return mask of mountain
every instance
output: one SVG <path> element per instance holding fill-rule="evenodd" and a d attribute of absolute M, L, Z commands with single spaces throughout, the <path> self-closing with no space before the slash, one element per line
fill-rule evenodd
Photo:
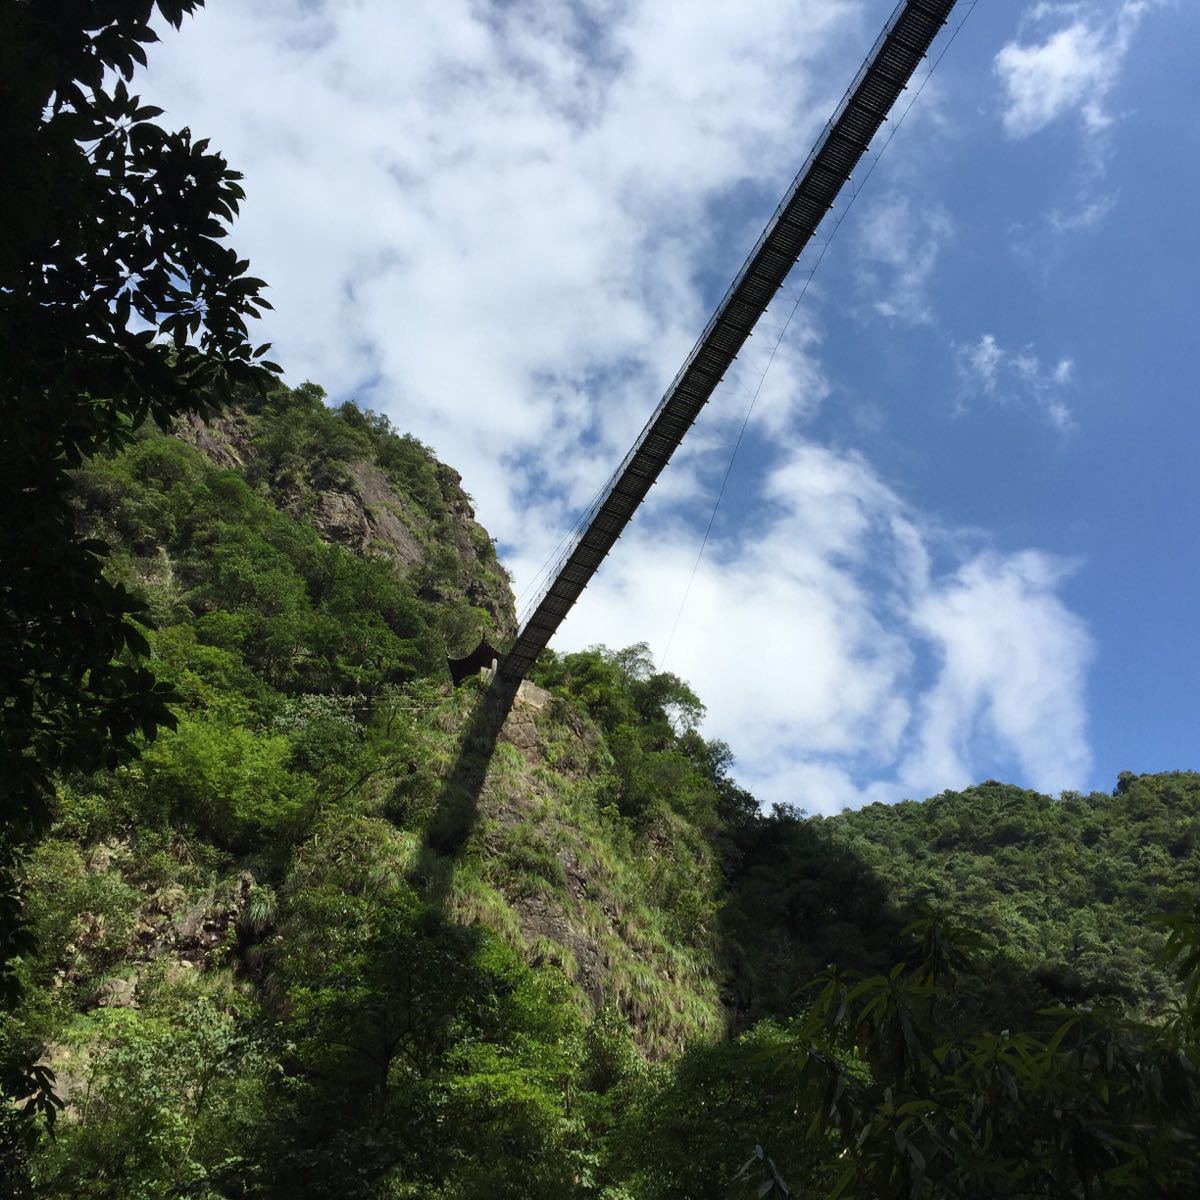
<path fill-rule="evenodd" d="M 479 734 L 480 680 L 452 687 L 445 659 L 514 631 L 510 583 L 457 475 L 417 441 L 351 404 L 332 410 L 309 384 L 245 397 L 219 418 L 144 433 L 120 456 L 91 462 L 74 477 L 80 533 L 110 543 L 109 570 L 150 602 L 155 672 L 175 687 L 177 722 L 128 766 L 59 781 L 53 829 L 28 860 L 24 889 L 38 950 L 21 964 L 26 1000 L 0 1029 L 0 1062 L 34 1057 L 54 1071 L 63 1108 L 56 1129 L 11 1165 L 35 1196 L 721 1197 L 757 1142 L 818 1195 L 836 1166 L 830 1138 L 807 1134 L 795 1115 L 802 1082 L 793 1026 L 827 963 L 871 974 L 918 961 L 909 923 L 929 906 L 985 935 L 988 981 L 954 1020 L 1015 1024 L 1054 1004 L 1112 1005 L 1151 1021 L 1183 998 L 1152 916 L 1179 911 L 1200 882 L 1200 775 L 1122 776 L 1113 795 L 1049 797 L 1000 784 L 820 820 L 786 807 L 764 815 L 733 777 L 730 750 L 698 732 L 704 705 L 683 680 L 656 670 L 644 647 L 546 655 L 496 739 Z"/>

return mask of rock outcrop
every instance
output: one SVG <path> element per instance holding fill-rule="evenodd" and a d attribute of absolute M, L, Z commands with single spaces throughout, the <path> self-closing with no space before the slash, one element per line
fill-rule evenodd
<path fill-rule="evenodd" d="M 423 598 L 437 604 L 460 597 L 489 615 L 493 640 L 502 641 L 516 631 L 515 609 L 507 575 L 497 560 L 490 537 L 478 522 L 459 473 L 430 457 L 438 489 L 419 497 L 409 493 L 379 462 L 365 456 L 338 463 L 335 471 L 315 456 L 280 467 L 256 443 L 256 418 L 252 412 L 233 407 L 205 422 L 193 414 L 179 419 L 172 433 L 220 466 L 265 482 L 274 503 L 282 510 L 311 524 L 323 539 L 357 553 L 386 556 L 402 572 L 419 578 Z M 424 571 L 433 556 L 450 553 L 457 559 L 456 581 L 448 584 L 441 572 Z"/>

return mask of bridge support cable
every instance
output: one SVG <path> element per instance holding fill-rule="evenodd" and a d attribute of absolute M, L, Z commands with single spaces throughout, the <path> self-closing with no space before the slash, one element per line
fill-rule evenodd
<path fill-rule="evenodd" d="M 851 175 L 953 9 L 956 0 L 901 0 L 798 174 L 683 365 L 623 461 L 580 522 L 580 531 L 554 565 L 550 582 L 536 598 L 513 643 L 499 663 L 498 675 L 510 683 L 524 678 L 603 561 L 724 376 Z"/>

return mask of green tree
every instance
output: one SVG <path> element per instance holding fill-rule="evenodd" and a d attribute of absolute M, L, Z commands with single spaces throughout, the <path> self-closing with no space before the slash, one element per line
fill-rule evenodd
<path fill-rule="evenodd" d="M 994 1031 L 975 1023 L 971 994 L 1002 985 L 1004 961 L 977 957 L 983 942 L 937 916 L 923 917 L 909 929 L 919 939 L 914 955 L 882 975 L 862 977 L 831 970 L 808 1014 L 798 1027 L 799 1111 L 809 1119 L 809 1134 L 834 1136 L 844 1170 L 834 1194 L 894 1200 L 1000 1197 L 1087 1200 L 1195 1195 L 1200 1187 L 1200 1052 L 1197 1016 L 1200 910 L 1174 916 L 1167 950 L 1181 976 L 1187 1001 L 1169 1018 L 1143 1022 L 1099 1005 L 1029 1014 L 1026 1029 Z"/>
<path fill-rule="evenodd" d="M 342 817 L 325 824 L 301 851 L 283 896 L 286 913 L 274 957 L 273 985 L 279 989 L 286 1015 L 282 1030 L 291 1048 L 279 1096 L 269 1194 L 291 1196 L 431 1196 L 469 1200 L 566 1196 L 579 1167 L 576 1127 L 567 1110 L 570 1083 L 581 1046 L 577 1020 L 560 977 L 531 971 L 516 953 L 480 927 L 458 927 L 424 903 L 396 871 L 401 842 L 386 822 Z"/>
<path fill-rule="evenodd" d="M 146 418 L 165 424 L 183 412 L 206 410 L 232 382 L 259 381 L 265 374 L 247 337 L 247 321 L 264 308 L 263 282 L 245 274 L 247 263 L 221 242 L 243 196 L 238 173 L 187 130 L 170 134 L 152 121 L 162 110 L 142 105 L 125 84 L 157 35 L 147 26 L 155 8 L 174 26 L 200 1 L 28 0 L 6 6 L 0 20 L 0 118 L 6 162 L 0 193 L 5 235 L 0 252 L 0 392 L 6 409 L 0 451 L 0 501 L 11 515 L 0 533 L 0 603 L 5 614 L 0 651 L 0 758 L 8 791 L 7 822 L 38 823 L 50 773 L 62 767 L 93 768 L 132 753 L 135 732 L 150 736 L 168 720 L 167 694 L 137 661 L 148 649 L 133 622 L 143 608 L 125 589 L 103 577 L 103 546 L 77 540 L 67 498 L 69 469 L 127 442 Z"/>
<path fill-rule="evenodd" d="M 101 1009 L 82 1022 L 75 1035 L 87 1039 L 86 1075 L 75 1103 L 81 1118 L 62 1122 L 57 1138 L 44 1140 L 34 1167 L 39 1196 L 134 1200 L 162 1200 L 182 1194 L 213 1200 L 229 1194 L 222 1185 L 232 1178 L 245 1179 L 246 1166 L 235 1148 L 252 1143 L 251 1124 L 262 1119 L 263 1091 L 271 1076 L 258 1044 L 246 1034 L 245 999 L 235 994 L 208 994 L 196 984 L 189 988 L 163 986 L 139 1009 Z"/>
<path fill-rule="evenodd" d="M 13 870 L 23 845 L 45 824 L 50 783 L 57 772 L 116 765 L 173 720 L 169 707 L 174 695 L 144 664 L 150 648 L 137 626 L 146 609 L 125 587 L 104 577 L 105 546 L 78 536 L 68 498 L 69 472 L 91 456 L 124 445 L 148 418 L 161 424 L 219 403 L 233 384 L 260 382 L 274 369 L 249 342 L 247 324 L 266 304 L 259 281 L 223 239 L 243 197 L 238 172 L 187 130 L 171 133 L 153 122 L 161 110 L 143 104 L 126 86 L 156 35 L 148 25 L 154 13 L 177 28 L 202 0 L 15 0 L 0 8 L 0 138 L 5 162 L 0 187 L 0 398 L 5 410 L 0 435 L 0 641 L 0 772 L 5 791 L 0 818 L 0 1004 L 11 1004 L 18 989 L 12 960 L 29 949 Z M 19 1094 L 44 1094 L 31 1062 L 4 1082 Z"/>
<path fill-rule="evenodd" d="M 797 1137 L 795 1095 L 801 1081 L 788 1030 L 766 1020 L 738 1038 L 692 1048 L 669 1067 L 659 1085 L 620 1096 L 629 1109 L 608 1140 L 613 1167 L 631 1194 L 642 1200 L 671 1200 L 685 1196 L 735 1198 L 773 1194 L 757 1190 L 775 1177 L 765 1162 L 745 1162 L 757 1145 L 765 1146 L 782 1177 L 801 1195 L 823 1195 L 832 1177 L 829 1139 Z"/>

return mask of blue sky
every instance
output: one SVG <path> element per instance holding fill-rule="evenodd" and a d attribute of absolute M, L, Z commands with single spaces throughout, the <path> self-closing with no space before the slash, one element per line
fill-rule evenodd
<path fill-rule="evenodd" d="M 851 205 L 762 375 L 819 247 L 811 249 L 668 473 L 560 634 L 557 647 L 646 641 L 661 661 L 749 394 L 762 391 L 665 665 L 692 680 L 709 708 L 707 731 L 729 741 L 755 794 L 817 810 L 932 793 L 992 776 L 1049 790 L 1111 788 L 1117 772 L 1194 767 L 1199 642 L 1191 629 L 1199 582 L 1190 552 L 1198 507 L 1190 462 L 1200 429 L 1193 357 L 1200 125 L 1193 116 L 1200 7 L 1139 0 L 1020 4 L 980 1 Z M 211 0 L 206 10 L 160 48 L 142 90 L 176 121 L 209 135 L 246 175 L 249 199 L 234 241 L 274 287 L 267 333 L 290 374 L 387 412 L 458 469 L 523 589 L 638 431 L 892 8 L 890 0 L 750 0 L 738 6 L 641 0 L 503 4 Z"/>

